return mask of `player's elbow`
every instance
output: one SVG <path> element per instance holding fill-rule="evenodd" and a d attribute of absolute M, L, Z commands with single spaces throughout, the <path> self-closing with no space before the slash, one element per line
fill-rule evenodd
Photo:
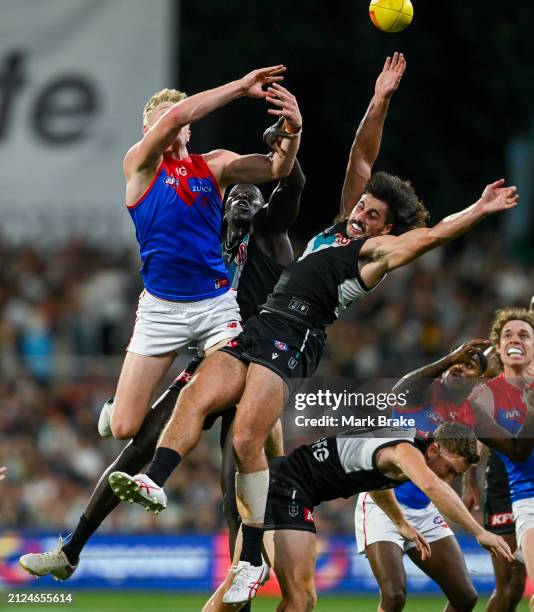
<path fill-rule="evenodd" d="M 421 483 L 417 483 L 418 488 L 430 499 L 434 499 L 441 489 L 443 485 L 437 476 L 433 475 L 434 476 L 429 476 L 424 478 Z"/>

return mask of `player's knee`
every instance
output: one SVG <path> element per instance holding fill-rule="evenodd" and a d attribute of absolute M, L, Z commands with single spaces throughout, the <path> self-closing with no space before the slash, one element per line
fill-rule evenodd
<path fill-rule="evenodd" d="M 136 436 L 137 432 L 138 434 L 140 424 L 132 420 L 126 419 L 114 419 L 112 415 L 111 424 L 111 430 L 114 437 L 119 440 L 128 440 Z"/>
<path fill-rule="evenodd" d="M 448 599 L 453 608 L 459 612 L 471 612 L 475 607 L 478 601 L 478 595 L 476 591 L 472 585 L 458 594 L 457 597 Z"/>
<path fill-rule="evenodd" d="M 406 589 L 401 585 L 387 585 L 381 588 L 381 608 L 390 612 L 397 612 L 403 610 L 406 603 Z"/>
<path fill-rule="evenodd" d="M 257 460 L 263 454 L 263 445 L 264 441 L 262 437 L 258 437 L 253 431 L 238 430 L 233 432 L 232 442 L 234 450 L 240 465 L 245 465 L 249 462 Z"/>

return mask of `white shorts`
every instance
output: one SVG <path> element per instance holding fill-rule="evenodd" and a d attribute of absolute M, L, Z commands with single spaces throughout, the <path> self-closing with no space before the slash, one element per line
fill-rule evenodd
<path fill-rule="evenodd" d="M 512 503 L 512 506 L 515 524 L 516 537 L 518 548 L 521 548 L 523 539 L 528 530 L 534 530 L 534 497 L 520 500 Z"/>
<path fill-rule="evenodd" d="M 126 350 L 138 354 L 150 356 L 160 355 L 170 352 L 177 352 L 191 345 L 196 345 L 202 352 L 223 340 L 229 340 L 237 336 L 242 331 L 240 314 L 235 291 L 230 290 L 223 294 L 215 297 L 193 302 L 177 302 L 160 299 L 145 290 L 140 295 L 135 324 L 130 342 Z"/>
<path fill-rule="evenodd" d="M 361 493 L 358 498 L 355 513 L 355 528 L 357 549 L 358 553 L 364 553 L 366 546 L 381 541 L 392 542 L 398 545 L 404 552 L 416 545 L 412 542 L 407 540 L 400 535 L 394 524 L 387 516 L 374 502 L 368 493 Z M 454 535 L 452 531 L 433 503 L 422 509 L 414 509 L 401 505 L 403 511 L 408 521 L 430 542 Z"/>

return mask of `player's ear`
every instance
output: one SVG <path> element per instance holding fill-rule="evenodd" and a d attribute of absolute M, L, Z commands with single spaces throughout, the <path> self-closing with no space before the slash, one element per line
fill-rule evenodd
<path fill-rule="evenodd" d="M 393 228 L 393 224 L 386 224 L 383 229 L 382 232 L 382 234 L 390 234 Z"/>

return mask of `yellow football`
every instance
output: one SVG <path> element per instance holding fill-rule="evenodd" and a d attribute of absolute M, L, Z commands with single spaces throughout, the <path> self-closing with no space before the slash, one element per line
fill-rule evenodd
<path fill-rule="evenodd" d="M 398 32 L 406 28 L 412 21 L 414 12 L 411 0 L 371 0 L 369 7 L 369 13 L 371 20 L 376 27 L 383 31 L 393 33 Z"/>

